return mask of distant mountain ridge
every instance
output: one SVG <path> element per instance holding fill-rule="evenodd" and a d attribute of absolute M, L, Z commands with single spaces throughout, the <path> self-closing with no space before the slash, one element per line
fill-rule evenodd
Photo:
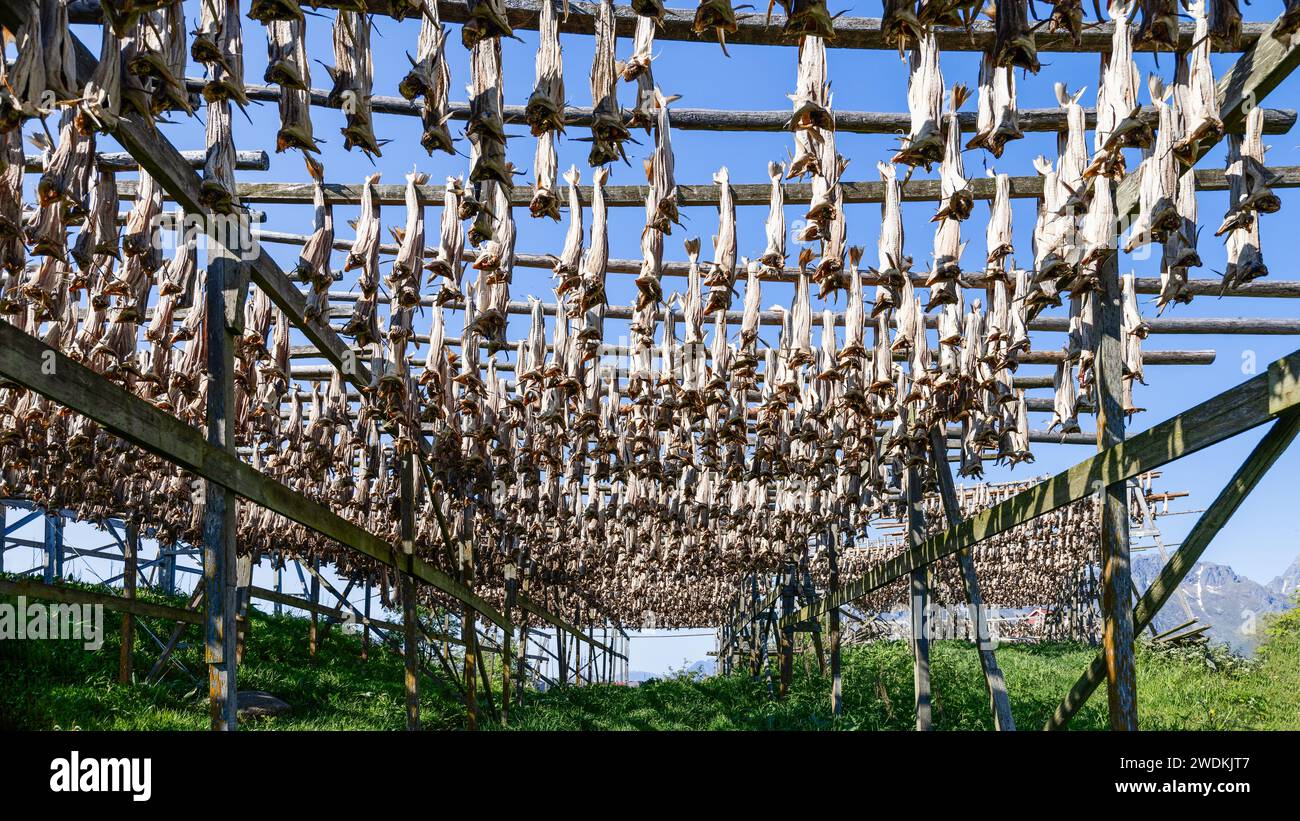
<path fill-rule="evenodd" d="M 1300 555 L 1285 572 L 1266 585 L 1236 573 L 1229 566 L 1210 562 L 1198 562 L 1180 585 L 1180 589 L 1162 609 L 1154 621 L 1157 632 L 1169 630 L 1189 620 L 1188 611 L 1201 624 L 1212 625 L 1207 632 L 1212 641 L 1225 643 L 1237 653 L 1252 654 L 1264 634 L 1260 619 L 1264 614 L 1280 612 L 1293 606 L 1292 597 L 1300 583 Z M 1165 563 L 1154 553 L 1142 553 L 1132 561 L 1133 582 L 1139 591 L 1146 591 Z"/>

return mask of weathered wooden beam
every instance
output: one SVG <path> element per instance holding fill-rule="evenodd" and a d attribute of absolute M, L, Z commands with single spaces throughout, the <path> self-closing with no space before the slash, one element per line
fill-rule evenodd
<path fill-rule="evenodd" d="M 1139 632 L 1150 624 L 1220 531 L 1269 470 L 1293 442 L 1300 431 L 1300 411 L 1291 410 L 1279 418 L 1252 451 L 1198 521 L 1134 607 L 1132 615 L 1135 629 Z M 1099 654 L 1061 702 L 1044 729 L 1063 729 L 1106 677 L 1106 666 L 1103 654 Z"/>
<path fill-rule="evenodd" d="M 96 155 L 96 167 L 103 171 L 126 172 L 138 170 L 140 166 L 134 157 L 126 152 L 101 152 Z M 264 150 L 241 150 L 236 153 L 236 171 L 265 171 L 270 169 L 269 155 Z M 200 169 L 204 166 L 205 152 L 200 150 L 179 151 L 181 157 L 194 169 Z M 35 173 L 43 170 L 42 156 L 35 154 L 27 154 L 24 158 L 25 171 Z"/>
<path fill-rule="evenodd" d="M 211 480 L 258 505 L 263 506 L 394 569 L 403 570 L 389 543 L 245 464 L 233 455 L 209 445 L 198 431 L 131 394 L 8 323 L 0 321 L 0 374 L 97 422 L 111 432 L 203 478 Z M 417 556 L 411 563 L 411 571 L 418 579 L 473 607 L 504 630 L 510 623 L 488 602 L 468 591 L 459 583 Z"/>
<path fill-rule="evenodd" d="M 859 598 L 918 568 L 1023 524 L 1039 516 L 1092 495 L 1105 485 L 1121 482 L 1249 430 L 1300 404 L 1300 350 L 1271 363 L 1265 372 L 1093 456 L 925 540 L 923 544 L 871 568 L 842 587 L 840 594 L 824 597 L 789 617 L 791 623 L 802 622 Z"/>
<path fill-rule="evenodd" d="M 727 34 L 727 44 L 796 46 L 798 38 L 785 32 L 786 17 L 775 11 L 768 22 L 763 13 L 737 14 L 736 32 Z M 885 42 L 879 18 L 845 16 L 834 19 L 835 37 L 827 41 L 827 46 L 835 48 L 895 51 L 896 47 Z M 1077 47 L 1067 36 L 1038 33 L 1037 44 L 1038 52 L 1107 52 L 1111 49 L 1112 22 L 1086 24 Z M 983 19 L 972 22 L 971 30 L 953 26 L 934 26 L 933 31 L 941 51 L 983 51 L 994 46 L 994 24 Z M 717 49 L 716 41 L 712 32 L 696 33 L 694 26 L 695 10 L 688 8 L 667 8 L 655 40 L 696 42 Z M 593 35 L 598 5 L 582 0 L 568 0 L 566 14 L 559 16 L 559 32 L 572 34 Z M 512 28 L 534 30 L 538 27 L 541 0 L 506 0 L 503 4 Z M 102 17 L 96 0 L 73 0 L 68 10 L 73 23 L 98 23 Z M 438 0 L 439 18 L 445 23 L 463 24 L 470 18 L 466 5 L 454 0 Z M 615 7 L 615 27 L 618 38 L 631 38 L 635 32 L 636 16 L 630 6 L 620 5 Z M 1247 21 L 1242 26 L 1242 45 L 1249 45 L 1261 37 L 1264 25 Z M 392 4 L 386 0 L 366 0 L 369 12 L 379 15 L 392 15 Z M 1179 23 L 1179 48 L 1188 48 L 1192 42 L 1193 30 L 1191 23 Z M 318 0 L 317 7 L 356 8 L 355 0 Z"/>
<path fill-rule="evenodd" d="M 110 594 L 83 590 L 61 585 L 50 585 L 31 579 L 9 580 L 0 578 L 0 594 L 73 604 L 102 605 L 105 609 L 141 617 L 157 618 L 192 625 L 203 625 L 204 617 L 198 612 Z"/>
<path fill-rule="evenodd" d="M 671 106 L 670 114 L 672 129 L 737 132 L 788 132 L 791 110 L 721 110 Z M 908 112 L 878 112 L 834 110 L 832 114 L 836 132 L 866 134 L 907 134 L 912 124 Z M 1022 109 L 1018 110 L 1018 126 L 1022 132 L 1059 132 L 1067 129 L 1065 110 L 1059 107 Z M 373 95 L 370 99 L 371 112 L 403 116 L 422 117 L 423 103 L 393 96 Z M 1297 112 L 1289 109 L 1265 109 L 1264 134 L 1286 134 L 1296 124 Z M 593 109 L 589 107 L 566 105 L 563 112 L 564 125 L 589 129 L 594 120 Z M 245 94 L 253 101 L 278 102 L 282 95 L 278 85 L 245 85 Z M 526 125 L 526 105 L 505 105 L 502 109 L 505 125 Z M 326 89 L 310 89 L 309 95 L 312 106 L 336 109 L 341 107 L 342 101 L 332 101 Z M 451 120 L 466 121 L 470 117 L 469 102 L 450 101 L 448 107 Z M 957 114 L 962 132 L 972 133 L 978 129 L 978 112 L 968 111 Z M 1152 106 L 1143 106 L 1138 116 L 1153 126 L 1158 123 L 1158 111 Z M 185 85 L 193 92 L 201 91 L 208 81 L 200 78 L 186 78 Z M 1085 126 L 1090 129 L 1096 125 L 1096 109 L 1085 108 Z M 1243 122 L 1237 130 L 1245 131 Z"/>
<path fill-rule="evenodd" d="M 124 563 L 123 578 L 124 597 L 130 600 L 135 600 L 138 569 L 139 534 L 137 529 L 133 524 L 128 524 L 123 542 L 123 559 Z M 131 683 L 133 676 L 134 626 L 132 613 L 127 612 L 122 615 L 121 624 L 121 637 L 119 649 L 119 661 L 118 682 L 124 684 Z"/>
<path fill-rule="evenodd" d="M 315 184 L 291 182 L 240 182 L 236 188 L 237 196 L 246 204 L 309 204 L 313 202 Z M 606 206 L 644 208 L 649 188 L 644 185 L 607 185 L 604 191 Z M 881 181 L 844 181 L 842 188 L 845 204 L 881 203 L 885 187 Z M 678 184 L 679 207 L 717 206 L 721 192 L 717 185 Z M 735 205 L 768 207 L 770 203 L 770 183 L 732 183 Z M 902 201 L 907 202 L 937 201 L 942 196 L 938 178 L 912 180 L 902 187 Z M 326 201 L 336 204 L 359 204 L 363 185 L 349 183 L 325 183 Z M 1036 198 L 1042 195 L 1043 177 L 1036 175 L 1010 178 L 1010 197 L 1015 198 Z M 1196 170 L 1198 191 L 1227 191 L 1229 184 L 1223 169 Z M 375 201 L 381 205 L 400 205 L 405 203 L 405 185 L 375 184 Z M 1272 187 L 1276 189 L 1300 187 L 1300 166 L 1270 167 L 1277 178 Z M 788 205 L 809 204 L 813 193 L 811 184 L 794 183 L 785 185 L 785 200 Z M 992 200 L 995 179 L 976 176 L 968 182 L 974 199 Z M 528 206 L 533 193 L 528 186 L 518 185 L 511 190 L 512 206 Z M 420 195 L 425 202 L 442 202 L 445 185 L 420 186 Z M 122 180 L 117 183 L 119 198 L 133 201 L 138 189 L 136 181 Z M 579 185 L 579 192 L 583 203 L 591 203 L 593 194 L 591 186 Z M 566 198 L 568 186 L 557 186 L 557 197 Z"/>
<path fill-rule="evenodd" d="M 561 617 L 556 615 L 521 592 L 516 601 L 524 611 L 535 615 L 578 640 L 585 642 L 594 647 L 612 653 L 621 658 L 626 658 L 616 653 L 605 644 L 591 637 Z"/>
<path fill-rule="evenodd" d="M 418 660 L 419 656 L 417 596 L 413 578 L 408 571 L 402 574 L 401 593 L 402 597 L 403 629 L 404 686 L 406 711 L 406 727 L 408 731 L 417 731 L 420 726 L 420 712 L 418 678 Z M 399 483 L 399 507 L 400 553 L 401 560 L 409 563 L 415 556 L 415 489 L 416 467 L 414 458 L 410 453 L 401 457 Z"/>
<path fill-rule="evenodd" d="M 1015 731 L 1015 726 L 1004 676 L 998 664 L 988 630 L 984 603 L 972 557 L 969 548 L 964 547 L 957 551 L 957 559 L 968 601 L 971 623 L 989 697 L 994 729 L 998 731 Z M 939 429 L 931 428 L 929 441 L 940 499 L 948 526 L 959 524 L 962 518 L 951 469 L 947 459 L 947 448 Z"/>
<path fill-rule="evenodd" d="M 909 615 L 911 648 L 913 657 L 915 730 L 928 732 L 933 727 L 930 667 L 930 621 L 929 614 L 931 566 L 923 565 L 912 569 L 909 575 Z M 902 491 L 905 498 L 907 527 L 906 542 L 908 549 L 916 549 L 923 543 L 925 530 L 924 513 L 921 507 L 922 489 L 918 468 L 909 465 L 904 474 Z"/>

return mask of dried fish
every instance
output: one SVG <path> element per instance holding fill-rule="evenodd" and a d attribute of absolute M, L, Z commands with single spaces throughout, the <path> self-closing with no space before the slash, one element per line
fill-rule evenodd
<path fill-rule="evenodd" d="M 992 202 L 989 221 L 986 230 L 987 260 L 986 276 L 1000 278 L 1005 277 L 1004 261 L 1015 251 L 1012 242 L 1012 214 L 1010 204 L 1010 180 L 1008 174 L 998 173 L 994 175 L 994 197 Z"/>
<path fill-rule="evenodd" d="M 540 9 L 539 26 L 539 44 L 535 59 L 536 75 L 536 84 L 526 107 L 525 118 L 535 136 L 564 130 L 564 116 L 565 96 L 563 72 L 562 48 L 559 37 L 558 21 L 553 2 L 543 2 Z"/>
<path fill-rule="evenodd" d="M 784 200 L 783 180 L 785 172 L 784 166 L 777 162 L 769 162 L 768 169 L 771 186 L 769 212 L 765 225 L 767 244 L 765 251 L 758 261 L 762 266 L 778 271 L 784 268 L 786 256 L 785 241 Z"/>
<path fill-rule="evenodd" d="M 1226 234 L 1227 262 L 1223 277 L 1223 291 L 1227 291 L 1268 274 L 1268 269 L 1263 260 L 1260 246 L 1259 215 L 1277 210 L 1277 201 L 1270 188 L 1271 174 L 1263 163 L 1264 150 L 1262 140 L 1263 110 L 1257 106 L 1247 115 L 1245 135 L 1229 135 L 1227 156 L 1230 206 L 1216 236 Z"/>
<path fill-rule="evenodd" d="M 719 187 L 719 233 L 713 236 L 714 254 L 713 264 L 704 283 L 711 288 L 707 312 L 728 309 L 736 276 L 736 221 L 734 193 L 730 185 L 729 170 L 725 166 L 713 175 L 713 180 Z"/>
<path fill-rule="evenodd" d="M 1040 67 L 1037 55 L 1034 34 L 1028 23 L 1028 0 L 995 0 L 994 8 L 995 40 L 993 48 L 993 60 L 995 65 L 1006 67 L 1019 67 L 1036 74 Z"/>
<path fill-rule="evenodd" d="M 1023 138 L 1023 134 L 1019 127 L 1014 74 L 1011 68 L 994 64 L 992 52 L 985 52 L 980 63 L 977 130 L 975 135 L 966 145 L 967 149 L 984 148 L 996 158 L 1001 156 L 1007 142 Z"/>
<path fill-rule="evenodd" d="M 1138 100 L 1139 75 L 1133 57 L 1130 21 L 1135 0 L 1110 0 L 1108 10 L 1114 25 L 1111 52 L 1102 55 L 1102 71 L 1098 97 L 1093 160 L 1086 172 L 1087 177 L 1102 174 L 1119 181 L 1126 171 L 1122 149 L 1127 147 L 1146 148 L 1155 139 L 1150 126 L 1140 115 Z"/>
<path fill-rule="evenodd" d="M 404 308 L 417 306 L 420 301 L 420 275 L 423 265 L 425 241 L 424 207 L 419 188 L 427 183 L 429 175 L 413 171 L 406 175 L 405 204 L 407 212 L 406 225 L 399 238 L 399 248 L 389 283 L 391 294 L 397 305 Z"/>
<path fill-rule="evenodd" d="M 1211 44 L 1220 51 L 1237 51 L 1240 45 L 1242 18 L 1238 0 L 1210 0 L 1211 4 L 1207 31 Z M 1199 27 L 1199 18 L 1205 16 L 1205 0 L 1193 0 L 1187 7 Z M 1198 32 L 1193 37 L 1194 49 L 1199 47 L 1199 41 L 1203 35 Z"/>
<path fill-rule="evenodd" d="M 939 125 L 944 94 L 944 84 L 939 65 L 938 48 L 933 33 L 927 33 L 920 38 L 911 53 L 908 95 L 908 103 L 911 120 L 911 132 L 904 140 L 903 148 L 894 155 L 892 162 L 912 166 L 924 165 L 928 170 L 932 164 L 942 159 L 944 148 L 943 138 Z"/>
<path fill-rule="evenodd" d="M 1170 100 L 1174 89 L 1165 89 L 1162 81 L 1155 75 L 1151 75 L 1149 82 L 1152 99 L 1159 115 L 1159 124 L 1154 145 L 1148 152 L 1138 170 L 1140 182 L 1139 197 L 1139 212 L 1125 246 L 1125 253 L 1153 241 L 1164 242 L 1169 233 L 1182 227 L 1175 201 L 1177 190 L 1178 169 L 1172 150 L 1175 127 L 1174 113 Z"/>
<path fill-rule="evenodd" d="M 928 29 L 921 22 L 917 15 L 916 0 L 883 0 L 883 12 L 881 22 L 881 30 L 886 44 L 898 47 L 900 55 L 907 48 L 920 41 L 925 35 Z"/>
<path fill-rule="evenodd" d="M 1196 0 L 1189 7 L 1195 24 L 1192 47 L 1189 62 L 1186 54 L 1181 53 L 1176 56 L 1175 90 L 1174 105 L 1178 112 L 1180 135 L 1171 148 L 1179 162 L 1186 166 L 1192 166 L 1201 153 L 1201 143 L 1214 144 L 1222 138 L 1224 127 L 1220 117 L 1217 91 L 1210 59 L 1210 41 L 1207 37 L 1207 22 L 1204 11 L 1204 0 Z"/>
<path fill-rule="evenodd" d="M 558 167 L 558 161 L 555 146 L 556 135 L 554 131 L 544 131 L 538 136 L 534 162 L 534 171 L 535 177 L 532 199 L 530 203 L 530 214 L 534 217 L 549 217 L 556 221 L 560 221 L 559 198 L 556 191 Z"/>
<path fill-rule="evenodd" d="M 314 136 L 310 110 L 310 76 L 306 45 L 305 20 L 274 20 L 267 26 L 268 46 L 268 64 L 264 80 L 281 86 L 279 103 L 280 125 L 276 140 L 277 153 L 293 147 L 306 152 L 319 152 Z"/>
<path fill-rule="evenodd" d="M 940 171 L 940 205 L 932 221 L 956 220 L 960 221 L 969 218 L 973 205 L 973 195 L 965 178 L 960 145 L 960 124 L 956 114 L 970 94 L 965 86 L 958 84 L 952 88 L 950 112 L 947 117 L 945 135 L 945 148 Z"/>
<path fill-rule="evenodd" d="M 466 49 L 472 49 L 486 39 L 498 40 L 502 37 L 513 37 L 513 31 L 508 19 L 506 7 L 504 0 L 466 0 L 469 16 L 462 28 L 462 42 Z"/>
<path fill-rule="evenodd" d="M 207 64 L 210 78 L 201 91 L 206 102 L 232 101 L 245 108 L 249 103 L 243 77 L 243 43 L 238 0 L 203 0 L 200 4 L 201 13 L 199 26 L 191 43 L 190 54 L 195 61 Z M 128 67 L 132 64 L 128 58 Z"/>
<path fill-rule="evenodd" d="M 592 167 L 602 166 L 618 159 L 627 159 L 622 143 L 631 137 L 617 99 L 617 85 L 615 15 L 612 0 L 601 0 L 596 23 L 596 46 L 590 78 L 593 109 L 591 131 L 592 146 L 588 160 Z"/>
<path fill-rule="evenodd" d="M 110 25 L 104 25 L 99 62 L 84 89 L 78 115 L 78 127 L 84 134 L 92 130 L 108 134 L 117 127 L 120 113 L 120 96 L 122 61 L 122 45 Z"/>
<path fill-rule="evenodd" d="M 904 234 L 901 213 L 901 192 L 893 164 L 876 163 L 884 188 L 878 267 L 873 271 L 880 277 L 872 310 L 873 317 L 901 305 L 899 286 L 910 285 L 909 274 L 911 259 L 903 254 Z"/>
<path fill-rule="evenodd" d="M 310 284 L 305 313 L 310 320 L 321 317 L 328 310 L 328 289 L 334 280 L 329 264 L 333 246 L 334 234 L 332 205 L 326 201 L 323 180 L 323 165 L 309 157 L 305 157 L 309 174 L 313 180 L 313 197 L 314 229 L 304 246 L 294 272 L 297 278 Z"/>
<path fill-rule="evenodd" d="M 363 13 L 340 10 L 336 16 L 333 31 L 335 66 L 327 69 L 333 83 L 328 99 L 328 104 L 342 108 L 347 122 L 342 130 L 346 151 L 358 147 L 368 155 L 381 156 L 380 144 L 373 132 L 371 103 L 373 72 L 369 18 Z"/>
<path fill-rule="evenodd" d="M 655 93 L 656 104 L 655 149 L 647 168 L 647 176 L 654 199 L 653 209 L 648 216 L 647 227 L 670 236 L 672 224 L 680 224 L 677 200 L 678 192 L 675 180 L 675 159 L 671 143 L 671 124 L 668 106 L 677 97 L 666 97 L 656 88 Z M 723 195 L 730 198 L 730 189 L 724 186 Z"/>
<path fill-rule="evenodd" d="M 701 34 L 712 29 L 715 33 L 724 55 L 729 56 L 726 50 L 726 34 L 734 34 L 737 30 L 737 19 L 730 0 L 700 0 L 693 21 L 693 31 L 697 34 Z"/>
<path fill-rule="evenodd" d="M 563 249 L 554 266 L 554 273 L 561 281 L 556 287 L 557 295 L 562 295 L 579 284 L 579 268 L 583 252 L 583 211 L 578 191 L 579 173 L 576 166 L 572 166 L 563 176 L 568 185 L 569 224 Z"/>
<path fill-rule="evenodd" d="M 492 182 L 510 188 L 514 182 L 506 160 L 500 40 L 494 37 L 478 41 L 471 53 L 470 113 L 466 133 L 472 145 L 470 181 L 474 183 Z M 490 198 L 490 186 L 479 192 L 479 200 L 486 203 Z"/>
<path fill-rule="evenodd" d="M 1178 0 L 1139 0 L 1139 9 L 1142 18 L 1134 35 L 1133 42 L 1135 48 L 1149 48 L 1156 49 L 1163 48 L 1170 51 L 1176 51 L 1179 31 L 1178 20 Z"/>

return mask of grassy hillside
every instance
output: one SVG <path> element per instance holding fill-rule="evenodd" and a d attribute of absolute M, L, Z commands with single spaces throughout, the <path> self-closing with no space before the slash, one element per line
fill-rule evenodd
<path fill-rule="evenodd" d="M 597 686 L 529 693 L 524 708 L 512 711 L 511 728 L 529 730 L 765 729 L 909 729 L 912 725 L 912 671 L 905 642 L 882 642 L 846 650 L 844 666 L 845 715 L 833 723 L 828 708 L 829 681 L 800 661 L 791 696 L 781 704 L 768 699 L 768 683 L 743 676 L 698 680 L 682 677 L 650 682 L 639 687 Z M 97 652 L 86 652 L 79 642 L 0 641 L 0 729 L 204 729 L 207 723 L 206 688 L 174 667 L 159 685 L 117 685 L 117 616 L 105 612 L 105 645 Z M 1258 660 L 1244 661 L 1220 651 L 1138 648 L 1140 722 L 1145 729 L 1296 729 L 1300 720 L 1300 609 L 1272 621 Z M 271 692 L 293 705 L 293 716 L 246 723 L 248 729 L 400 729 L 404 723 L 401 658 L 381 648 L 373 648 L 368 662 L 359 661 L 360 640 L 332 628 L 314 660 L 308 657 L 305 619 L 255 614 L 239 687 Z M 1002 647 L 997 655 L 1005 672 L 1018 727 L 1037 730 L 1093 656 L 1095 648 L 1054 644 Z M 939 729 L 984 729 L 990 725 L 978 657 L 967 644 L 939 641 L 932 654 L 935 725 Z M 463 709 L 453 688 L 422 679 L 422 717 L 431 730 L 462 727 Z M 193 674 L 203 677 L 198 628 L 190 627 L 176 656 Z M 1075 728 L 1105 727 L 1105 697 L 1099 692 L 1075 720 Z M 137 639 L 136 668 L 142 676 L 159 654 L 155 642 L 142 632 Z M 145 621 L 165 640 L 171 626 Z"/>

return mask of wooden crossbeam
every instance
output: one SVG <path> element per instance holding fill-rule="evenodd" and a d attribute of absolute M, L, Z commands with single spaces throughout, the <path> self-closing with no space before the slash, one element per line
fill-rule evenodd
<path fill-rule="evenodd" d="M 689 131 L 696 130 L 742 132 L 785 132 L 791 115 L 790 110 L 721 110 L 671 106 L 669 111 L 673 130 Z M 904 112 L 879 112 L 834 110 L 832 114 L 837 132 L 846 133 L 895 135 L 908 132 L 911 126 L 911 114 Z M 1022 132 L 1059 132 L 1067 129 L 1065 110 L 1059 107 L 1020 109 L 1017 113 L 1017 124 Z M 370 98 L 371 112 L 402 116 L 423 117 L 423 103 L 399 97 L 374 95 Z M 1264 134 L 1286 134 L 1295 124 L 1297 117 L 1295 110 L 1270 108 L 1265 111 Z M 590 128 L 594 118 L 592 107 L 566 105 L 563 114 L 566 127 Z M 280 87 L 269 85 L 245 85 L 245 94 L 253 101 L 278 102 L 282 95 Z M 501 108 L 505 125 L 522 125 L 526 124 L 526 105 L 506 105 Z M 340 109 L 343 101 L 332 101 L 326 89 L 312 89 L 308 92 L 311 105 L 324 108 Z M 450 101 L 448 107 L 451 120 L 466 121 L 470 117 L 469 102 Z M 978 129 L 978 112 L 968 111 L 957 114 L 962 132 L 973 133 Z M 1158 111 L 1152 106 L 1143 106 L 1137 116 L 1154 127 L 1158 121 Z M 201 91 L 208 81 L 200 78 L 186 78 L 185 85 L 193 92 Z M 1096 126 L 1096 109 L 1085 108 L 1085 126 L 1090 129 Z M 1237 129 L 1244 132 L 1244 122 Z"/>
<path fill-rule="evenodd" d="M 270 182 L 239 182 L 236 187 L 237 196 L 244 204 L 312 204 L 314 195 L 314 184 L 274 181 Z M 606 206 L 644 208 L 649 188 L 644 185 L 606 185 L 604 191 Z M 841 186 L 845 204 L 881 203 L 886 189 L 881 181 L 845 181 Z M 679 184 L 677 202 L 680 207 L 717 206 L 721 190 L 717 185 Z M 736 206 L 768 206 L 770 202 L 770 183 L 736 183 L 731 185 Z M 903 202 L 937 201 L 941 195 L 939 179 L 913 179 L 901 188 Z M 325 183 L 324 188 L 327 203 L 356 205 L 360 203 L 363 184 Z M 1038 198 L 1043 194 L 1043 176 L 1010 177 L 1010 198 Z M 1196 170 L 1198 191 L 1227 191 L 1229 184 L 1225 171 L 1217 169 Z M 380 205 L 403 205 L 405 201 L 405 184 L 376 184 L 374 201 Z M 1271 185 L 1276 189 L 1300 187 L 1300 166 L 1279 166 L 1268 169 L 1278 177 Z M 809 204 L 814 194 L 810 183 L 791 183 L 784 186 L 786 205 Z M 968 183 L 974 199 L 993 200 L 995 179 L 987 177 L 974 177 Z M 515 185 L 510 192 L 512 206 L 526 207 L 532 200 L 530 186 Z M 419 186 L 420 197 L 426 202 L 441 203 L 444 196 L 444 185 Z M 116 183 L 121 200 L 134 200 L 139 184 L 128 179 Z M 585 205 L 593 200 L 592 186 L 578 185 L 579 195 Z M 556 185 L 556 197 L 567 203 L 568 186 Z M 1131 175 L 1124 180 L 1126 187 L 1136 176 Z M 168 198 L 175 196 L 168 190 Z"/>
<path fill-rule="evenodd" d="M 1300 411 L 1292 410 L 1277 420 L 1249 455 L 1193 528 L 1133 609 L 1135 634 L 1148 627 L 1215 537 L 1269 470 L 1292 443 L 1300 429 Z M 1044 729 L 1059 729 L 1065 727 L 1106 676 L 1104 657 L 1099 654 L 1063 699 Z M 1293 372 L 1291 376 L 1293 386 L 1297 375 Z"/>
<path fill-rule="evenodd" d="M 777 11 L 773 11 L 769 21 L 760 8 L 758 12 L 737 14 L 737 30 L 727 35 L 727 44 L 795 46 L 798 38 L 784 32 L 786 17 Z M 835 37 L 826 43 L 833 48 L 895 51 L 897 47 L 884 42 L 879 18 L 844 16 L 834 19 Z M 1042 52 L 1109 52 L 1114 26 L 1109 22 L 1086 24 L 1077 47 L 1067 36 L 1040 33 L 1037 38 L 1037 51 Z M 983 51 L 993 46 L 995 37 L 994 25 L 985 19 L 972 22 L 971 30 L 952 26 L 933 26 L 937 44 L 942 51 Z M 718 49 L 713 32 L 696 33 L 694 29 L 695 9 L 667 8 L 655 35 L 656 41 L 690 41 Z M 558 28 L 561 33 L 592 35 L 599 6 L 583 0 L 568 0 L 563 4 L 568 13 L 559 17 Z M 504 0 L 503 5 L 511 26 L 516 29 L 537 30 L 541 0 Z M 97 0 L 74 0 L 69 5 L 69 16 L 73 23 L 96 23 L 103 19 Z M 462 24 L 470 18 L 466 4 L 452 0 L 438 0 L 439 18 L 445 23 Z M 637 18 L 629 5 L 615 6 L 615 27 L 618 38 L 633 37 Z M 1258 23 L 1242 23 L 1242 46 L 1248 45 L 1261 38 L 1264 26 Z M 394 4 L 386 0 L 365 0 L 369 13 L 391 17 Z M 1194 30 L 1191 23 L 1179 23 L 1179 48 L 1189 48 Z M 356 9 L 356 0 L 318 0 L 316 7 Z"/>
<path fill-rule="evenodd" d="M 156 618 L 193 625 L 203 625 L 205 616 L 199 612 L 111 594 L 88 591 L 56 584 L 47 584 L 29 579 L 15 580 L 0 579 L 0 594 L 25 597 L 63 603 L 101 605 L 107 609 L 136 616 Z"/>
<path fill-rule="evenodd" d="M 874 567 L 844 585 L 838 594 L 824 597 L 782 620 L 795 625 L 859 598 L 920 567 L 1026 523 L 1039 516 L 1085 498 L 1108 485 L 1121 482 L 1232 437 L 1300 405 L 1300 350 L 1270 364 L 1267 371 L 1093 456 L 925 540 L 921 545 Z"/>
<path fill-rule="evenodd" d="M 237 457 L 209 444 L 197 430 L 158 409 L 8 323 L 0 321 L 0 375 L 88 417 L 120 437 L 261 506 L 265 507 L 390 567 L 405 572 L 471 606 L 505 630 L 512 626 L 490 603 L 467 590 L 462 584 L 418 557 L 399 557 L 386 541 L 240 461 Z"/>
<path fill-rule="evenodd" d="M 139 164 L 132 155 L 126 152 L 101 152 L 96 154 L 95 163 L 97 168 L 102 171 L 126 172 L 138 170 Z M 236 153 L 235 170 L 248 171 L 265 171 L 270 169 L 270 158 L 265 150 L 241 150 Z M 205 159 L 205 152 L 201 150 L 181 151 L 180 156 L 193 168 L 202 169 Z M 44 169 L 41 155 L 27 154 L 24 158 L 24 169 L 28 172 L 40 172 Z"/>
<path fill-rule="evenodd" d="M 625 656 L 617 653 L 605 644 L 591 637 L 559 616 L 555 615 L 524 594 L 517 594 L 517 601 L 521 608 L 527 612 L 537 616 L 563 631 L 568 633 L 577 639 L 605 652 L 610 653 L 621 659 L 627 660 Z"/>

